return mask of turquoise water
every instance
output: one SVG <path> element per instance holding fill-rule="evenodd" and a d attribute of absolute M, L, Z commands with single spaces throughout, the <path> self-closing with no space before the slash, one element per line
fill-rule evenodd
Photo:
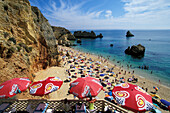
<path fill-rule="evenodd" d="M 100 38 L 96 39 L 82 39 L 82 45 L 79 45 L 74 48 L 79 49 L 83 51 L 105 56 L 111 56 L 110 60 L 116 59 L 116 61 L 112 61 L 116 64 L 118 60 L 122 63 L 120 64 L 125 66 L 124 67 L 128 64 L 132 64 L 132 69 L 135 69 L 135 73 L 139 74 L 139 75 L 153 80 L 157 82 L 160 80 L 162 84 L 166 85 L 166 86 L 170 87 L 170 31 L 168 30 L 131 30 L 131 32 L 136 36 L 134 37 L 127 38 L 125 37 L 126 33 L 126 30 L 96 30 L 95 33 L 97 34 L 102 33 L 104 37 L 101 40 Z M 128 46 L 137 45 L 137 44 L 141 44 L 145 46 L 146 51 L 145 52 L 145 56 L 141 59 L 134 58 L 130 56 L 125 54 L 124 51 Z M 136 67 L 141 66 L 143 66 L 141 65 L 145 65 L 149 66 L 149 70 L 143 70 Z M 110 48 L 110 44 L 114 44 L 114 46 Z M 152 75 L 151 71 L 153 71 Z M 151 41 L 148 40 L 151 39 Z M 74 32 L 73 30 L 72 33 Z"/>

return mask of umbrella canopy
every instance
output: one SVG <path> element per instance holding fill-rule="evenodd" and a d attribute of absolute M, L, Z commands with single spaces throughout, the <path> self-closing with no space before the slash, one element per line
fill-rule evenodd
<path fill-rule="evenodd" d="M 60 78 L 56 77 L 48 77 L 47 79 L 38 81 L 33 83 L 30 87 L 30 94 L 33 95 L 38 96 L 42 96 L 50 93 L 54 91 L 55 91 L 60 88 L 63 83 L 63 82 Z"/>
<path fill-rule="evenodd" d="M 25 77 L 23 78 L 16 78 L 9 80 L 5 82 L 0 85 L 0 98 L 8 98 L 13 96 L 16 95 L 16 94 L 26 90 L 30 84 L 32 82 L 27 78 L 29 77 Z"/>
<path fill-rule="evenodd" d="M 148 110 L 151 110 L 153 107 L 152 101 L 152 97 L 146 92 L 141 88 L 139 86 L 127 83 L 123 83 L 119 84 L 115 85 L 115 86 L 112 91 L 113 95 L 113 96 L 117 102 L 117 103 L 123 105 L 121 106 L 125 108 L 133 111 L 136 112 L 141 111 L 139 112 L 144 112 Z"/>
<path fill-rule="evenodd" d="M 70 90 L 69 92 L 74 95 L 77 96 L 77 97 L 82 99 L 83 98 L 89 97 L 93 97 L 97 96 L 99 92 L 103 89 L 103 87 L 100 83 L 99 80 L 91 77 L 82 77 L 84 78 L 79 78 L 74 81 L 71 83 L 70 84 Z"/>
<path fill-rule="evenodd" d="M 100 74 L 100 76 L 105 76 L 105 74 Z"/>

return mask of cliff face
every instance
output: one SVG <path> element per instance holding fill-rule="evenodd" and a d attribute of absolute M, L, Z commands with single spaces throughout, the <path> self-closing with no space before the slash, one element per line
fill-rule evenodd
<path fill-rule="evenodd" d="M 73 34 L 68 30 L 62 27 L 58 27 L 52 26 L 53 31 L 56 38 L 58 44 L 61 45 L 71 46 L 72 44 L 68 41 L 71 40 L 75 40 L 77 39 L 73 36 L 75 35 L 71 35 Z"/>
<path fill-rule="evenodd" d="M 0 65 L 0 79 L 1 77 L 0 83 L 1 83 L 12 78 L 21 77 L 26 77 L 28 76 L 31 80 L 32 78 L 32 73 L 41 69 L 45 69 L 48 65 L 49 66 L 57 65 L 57 60 L 56 62 L 57 56 L 56 57 L 57 51 L 57 49 L 56 40 L 52 29 L 50 24 L 49 24 L 47 19 L 45 18 L 37 7 L 31 7 L 29 1 L 27 0 L 0 0 Z"/>

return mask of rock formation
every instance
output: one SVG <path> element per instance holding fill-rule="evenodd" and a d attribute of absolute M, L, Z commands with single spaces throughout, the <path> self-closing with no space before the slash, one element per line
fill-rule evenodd
<path fill-rule="evenodd" d="M 102 38 L 103 37 L 101 33 L 100 34 L 96 36 L 96 33 L 95 35 L 94 31 L 89 32 L 83 31 L 75 31 L 74 34 L 75 37 L 78 38 L 94 38 L 92 39 L 98 38 Z"/>
<path fill-rule="evenodd" d="M 47 66 L 51 66 L 58 65 L 59 60 L 57 59 L 58 57 L 56 38 L 53 32 L 53 30 L 47 19 L 46 19 L 37 7 L 31 7 L 29 1 L 27 0 L 1 0 L 0 3 L 0 65 L 0 79 L 1 77 L 0 83 L 1 83 L 7 80 L 18 77 L 28 77 L 32 80 L 32 73 L 38 71 L 38 70 L 47 68 Z"/>
<path fill-rule="evenodd" d="M 129 46 L 125 51 L 126 54 L 136 57 L 140 58 L 144 56 L 145 51 L 145 47 L 140 44 L 136 45 L 138 46 L 133 45 L 132 47 Z"/>
<path fill-rule="evenodd" d="M 81 43 L 81 39 L 77 39 L 77 43 Z"/>
<path fill-rule="evenodd" d="M 129 31 L 127 31 L 126 36 L 127 37 L 133 37 L 134 35 Z"/>
<path fill-rule="evenodd" d="M 52 26 L 53 31 L 55 36 L 58 41 L 59 46 L 60 45 L 72 46 L 75 44 L 73 44 L 68 40 L 75 40 L 77 39 L 73 36 L 75 35 L 71 35 L 73 34 L 68 30 L 62 27 L 58 27 Z"/>
<path fill-rule="evenodd" d="M 99 36 L 98 34 L 97 37 L 102 38 L 103 38 L 103 36 L 100 32 Z"/>

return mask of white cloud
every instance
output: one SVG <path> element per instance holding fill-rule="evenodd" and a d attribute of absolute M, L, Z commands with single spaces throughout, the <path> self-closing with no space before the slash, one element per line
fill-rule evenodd
<path fill-rule="evenodd" d="M 113 18 L 112 13 L 112 11 L 111 10 L 107 10 L 105 16 L 107 18 Z"/>
<path fill-rule="evenodd" d="M 113 19 L 112 11 L 111 9 L 105 10 L 93 11 L 92 12 L 90 8 L 88 11 L 84 12 L 84 10 L 82 10 L 82 7 L 85 7 L 86 3 L 88 3 L 88 1 L 84 1 L 77 4 L 75 3 L 73 4 L 68 2 L 72 2 L 70 1 L 72 0 L 68 1 L 59 0 L 60 4 L 60 7 L 56 6 L 56 4 L 54 0 L 50 0 L 45 6 L 40 6 L 40 9 L 43 10 L 43 13 L 47 18 L 52 25 L 59 26 L 63 26 L 70 29 L 170 29 L 170 20 L 169 22 L 170 14 L 170 1 L 168 0 L 122 0 L 120 1 L 124 3 L 124 7 L 125 13 L 123 16 L 119 17 L 114 17 Z"/>

